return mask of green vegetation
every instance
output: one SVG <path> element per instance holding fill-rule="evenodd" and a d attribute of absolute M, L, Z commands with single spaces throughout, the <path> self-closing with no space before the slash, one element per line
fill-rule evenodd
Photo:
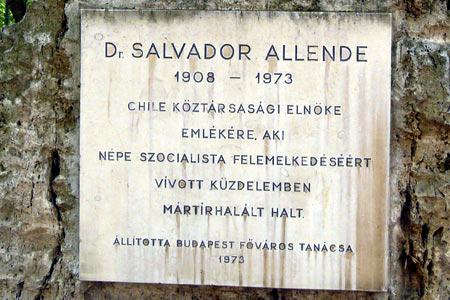
<path fill-rule="evenodd" d="M 16 21 L 20 21 L 24 15 L 26 11 L 26 9 L 33 0 L 14 0 L 8 1 L 9 5 L 7 4 L 7 0 L 0 0 L 0 28 L 1 28 L 7 25 L 14 24 Z"/>
<path fill-rule="evenodd" d="M 6 4 L 6 0 L 0 0 L 0 28 L 2 28 L 4 26 L 15 23 L 14 17 L 9 9 L 7 9 Z"/>

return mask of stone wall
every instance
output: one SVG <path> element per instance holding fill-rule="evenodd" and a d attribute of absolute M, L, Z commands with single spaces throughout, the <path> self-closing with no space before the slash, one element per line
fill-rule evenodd
<path fill-rule="evenodd" d="M 438 0 L 373 1 L 369 0 L 305 1 L 301 0 L 257 1 L 201 1 L 181 0 L 177 1 L 71 0 L 32 0 L 25 16 L 19 23 L 3 28 L 0 37 L 0 291 L 0 299 L 263 299 L 450 299 L 449 205 L 450 199 L 450 36 L 450 2 Z M 390 293 L 359 293 L 264 289 L 80 282 L 78 278 L 79 122 L 80 8 L 130 8 L 319 11 L 393 12 L 392 80 L 390 238 Z"/>

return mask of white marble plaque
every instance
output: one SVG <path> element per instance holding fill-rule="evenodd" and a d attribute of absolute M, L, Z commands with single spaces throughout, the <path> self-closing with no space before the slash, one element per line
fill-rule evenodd
<path fill-rule="evenodd" d="M 265 12 L 81 10 L 81 85 L 80 276 L 81 280 L 290 288 L 383 291 L 387 290 L 387 229 L 390 116 L 391 15 L 386 14 Z"/>

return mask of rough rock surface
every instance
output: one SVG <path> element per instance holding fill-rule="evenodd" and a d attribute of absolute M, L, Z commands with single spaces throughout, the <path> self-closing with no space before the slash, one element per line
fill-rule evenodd
<path fill-rule="evenodd" d="M 19 23 L 2 28 L 0 39 L 0 299 L 262 299 L 450 299 L 449 203 L 450 195 L 450 36 L 450 2 L 439 0 L 399 0 L 395 1 L 347 0 L 326 1 L 250 0 L 201 1 L 193 0 L 165 1 L 86 0 L 33 0 Z M 393 12 L 391 169 L 390 250 L 390 293 L 357 293 L 241 288 L 207 287 L 79 282 L 78 277 L 79 74 L 79 7 L 94 8 L 156 8 L 179 9 L 260 10 Z"/>

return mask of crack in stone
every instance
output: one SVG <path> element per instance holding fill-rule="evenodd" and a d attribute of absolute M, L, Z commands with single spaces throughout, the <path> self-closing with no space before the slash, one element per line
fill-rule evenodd
<path fill-rule="evenodd" d="M 36 182 L 32 181 L 32 187 L 30 195 L 30 201 L 29 199 L 30 207 L 34 206 L 33 205 L 34 193 L 35 183 Z"/>
<path fill-rule="evenodd" d="M 50 163 L 50 174 L 49 183 L 50 197 L 50 201 L 53 205 L 55 209 L 57 216 L 58 223 L 62 221 L 61 213 L 59 208 L 56 202 L 57 196 L 53 188 L 53 184 L 55 179 L 59 176 L 60 172 L 60 158 L 59 154 L 57 150 L 53 150 L 51 154 Z"/>
<path fill-rule="evenodd" d="M 56 149 L 52 151 L 50 159 L 50 169 L 49 182 L 50 202 L 52 203 L 56 213 L 57 222 L 60 229 L 60 232 L 58 240 L 58 244 L 53 252 L 53 257 L 51 265 L 49 270 L 47 274 L 43 278 L 41 286 L 37 295 L 33 300 L 40 300 L 45 298 L 42 295 L 43 291 L 47 288 L 49 282 L 52 277 L 55 268 L 57 264 L 62 258 L 62 253 L 61 248 L 65 238 L 65 233 L 64 229 L 62 225 L 62 217 L 60 209 L 56 202 L 57 195 L 53 188 L 53 184 L 55 179 L 60 173 L 60 157 L 58 152 Z"/>
<path fill-rule="evenodd" d="M 37 295 L 34 299 L 35 300 L 43 300 L 44 298 L 42 294 L 43 292 L 47 287 L 48 283 L 52 276 L 56 265 L 60 259 L 62 255 L 61 250 L 61 245 L 63 241 L 62 239 L 59 239 L 59 242 L 55 249 L 54 253 L 54 257 L 53 259 L 48 273 L 44 276 L 43 281 Z"/>
<path fill-rule="evenodd" d="M 21 297 L 24 284 L 24 281 L 21 281 L 17 286 L 18 291 L 17 291 L 15 299 L 18 300 L 16 299 L 20 299 L 20 297 Z"/>

